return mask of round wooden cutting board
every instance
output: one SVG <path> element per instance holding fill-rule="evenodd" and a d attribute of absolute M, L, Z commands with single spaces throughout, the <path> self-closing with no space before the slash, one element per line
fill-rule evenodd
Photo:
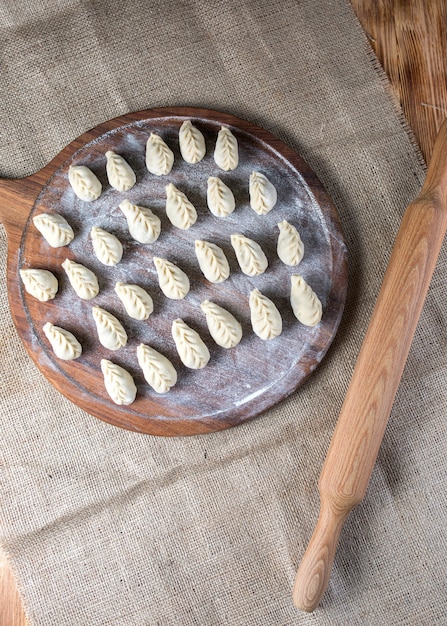
<path fill-rule="evenodd" d="M 152 435 L 188 435 L 217 431 L 251 419 L 291 394 L 321 362 L 338 328 L 346 297 L 347 279 L 346 249 L 335 208 L 312 171 L 295 152 L 265 130 L 228 114 L 202 109 L 178 107 L 142 111 L 119 117 L 96 127 L 70 144 L 45 169 L 25 179 L 0 181 L 1 207 L 0 216 L 8 235 L 8 290 L 12 316 L 26 349 L 42 372 L 59 391 L 87 412 L 116 426 Z M 166 394 L 157 394 L 146 382 L 137 361 L 136 348 L 141 343 L 149 344 L 170 359 L 178 373 L 178 383 Z M 172 320 L 181 318 L 200 334 L 212 354 L 207 367 L 191 371 L 180 362 L 171 333 Z M 243 340 L 233 349 L 220 348 L 211 337 L 200 304 L 207 299 L 228 309 L 242 324 Z M 279 337 L 265 342 L 255 335 L 250 323 L 249 294 L 255 287 L 272 300 L 282 314 L 283 330 Z M 294 317 L 290 303 L 291 274 L 300 273 L 322 301 L 323 317 L 317 327 L 306 327 Z M 119 205 L 124 199 L 149 208 L 162 220 L 161 236 L 153 244 L 141 244 L 132 239 Z M 129 370 L 137 386 L 137 400 L 125 407 L 114 404 L 106 392 L 99 363 L 103 357 Z M 220 285 L 208 282 L 200 271 L 193 247 L 197 239 L 213 242 L 223 249 L 231 267 L 230 277 Z M 229 239 L 233 233 L 241 233 L 259 243 L 267 256 L 269 266 L 262 276 L 251 278 L 242 273 Z M 169 259 L 186 272 L 192 287 L 184 300 L 168 300 L 159 288 L 153 256 Z M 96 304 L 119 318 L 129 337 L 126 347 L 112 353 L 99 343 L 91 309 Z M 114 290 L 116 281 L 137 284 L 147 290 L 154 302 L 154 312 L 145 322 L 132 319 L 126 313 Z M 165 214 L 166 184 L 171 183 L 183 191 L 197 209 L 198 221 L 186 231 L 172 225 Z M 43 212 L 64 215 L 76 234 L 67 247 L 51 248 L 36 229 L 32 218 Z M 43 304 L 27 293 L 18 275 L 21 268 L 50 269 L 60 281 L 56 298 Z M 67 257 L 90 268 L 97 275 L 101 292 L 91 301 L 78 299 L 61 265 Z M 249 205 L 248 181 L 253 170 L 262 172 L 277 187 L 278 203 L 267 215 L 257 215 Z M 277 256 L 278 223 L 285 219 L 298 229 L 304 244 L 304 258 L 296 268 L 284 265 Z M 55 356 L 41 327 L 48 321 L 72 332 L 83 346 L 82 355 L 74 361 L 62 361 Z M 174 167 L 166 177 L 150 174 L 145 166 L 145 146 L 150 133 L 158 133 L 175 153 Z M 89 232 L 94 225 L 117 235 L 125 248 L 121 262 L 113 267 L 103 266 L 94 254 Z M 237 209 L 225 219 L 213 216 L 206 203 L 207 178 L 218 175 L 234 192 Z M 87 165 L 104 185 L 99 200 L 84 203 L 75 195 L 68 181 L 69 165 Z M 205 158 L 194 166 L 185 162 L 179 151 L 178 130 L 187 118 L 204 134 L 207 150 Z M 129 192 L 118 192 L 108 184 L 105 167 L 107 149 L 122 155 L 136 172 L 137 183 Z M 223 172 L 216 164 L 212 155 L 220 126 L 228 127 L 238 140 L 239 164 L 235 171 Z"/>

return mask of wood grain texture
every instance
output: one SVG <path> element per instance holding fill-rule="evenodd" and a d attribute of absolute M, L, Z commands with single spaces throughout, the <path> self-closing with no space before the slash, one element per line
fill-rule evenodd
<path fill-rule="evenodd" d="M 426 162 L 430 159 L 438 129 L 447 114 L 447 4 L 441 0 L 431 0 L 424 2 L 413 0 L 351 0 L 351 4 L 381 64 L 390 80 L 392 89 L 416 138 Z"/>
<path fill-rule="evenodd" d="M 22 601 L 16 586 L 15 578 L 11 568 L 3 551 L 0 548 L 0 626 L 27 626 L 28 623 L 24 613 Z"/>
<path fill-rule="evenodd" d="M 427 161 L 431 157 L 436 131 L 447 113 L 446 98 L 447 81 L 446 76 L 447 67 L 446 6 L 443 0 L 430 0 L 430 2 L 408 2 L 404 0 L 351 0 L 352 5 L 367 35 L 369 40 L 390 80 L 392 89 L 399 102 Z M 12 574 L 7 565 L 3 563 L 0 569 L 0 626 L 25 626 L 26 622 Z"/>

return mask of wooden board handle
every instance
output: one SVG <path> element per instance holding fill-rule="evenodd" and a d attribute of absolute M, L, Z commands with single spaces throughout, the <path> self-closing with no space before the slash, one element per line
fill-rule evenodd
<path fill-rule="evenodd" d="M 20 235 L 27 220 L 32 206 L 37 195 L 41 188 L 37 178 L 38 174 L 22 179 L 0 179 L 0 221 L 5 227 L 9 236 Z"/>
<path fill-rule="evenodd" d="M 406 209 L 373 313 L 361 349 L 320 477 L 319 486 L 321 506 L 319 520 L 297 573 L 293 594 L 293 602 L 299 609 L 310 612 L 318 605 L 328 584 L 338 539 L 343 523 L 352 508 L 362 500 L 365 494 L 389 417 L 417 324 L 447 227 L 447 119 L 439 131 L 425 183 L 417 199 Z"/>

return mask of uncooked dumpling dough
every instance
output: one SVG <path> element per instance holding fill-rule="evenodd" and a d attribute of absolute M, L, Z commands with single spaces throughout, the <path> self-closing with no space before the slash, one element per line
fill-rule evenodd
<path fill-rule="evenodd" d="M 181 360 L 185 366 L 191 369 L 201 369 L 206 366 L 210 358 L 210 352 L 198 333 L 187 325 L 182 319 L 178 318 L 172 324 L 172 334 L 179 355 Z"/>
<path fill-rule="evenodd" d="M 140 344 L 137 349 L 137 356 L 138 362 L 143 372 L 145 379 L 154 390 L 158 393 L 165 393 L 169 391 L 171 387 L 175 385 L 177 381 L 177 373 L 171 362 L 163 355 L 149 346 L 144 344 Z"/>
<path fill-rule="evenodd" d="M 257 289 L 254 289 L 250 294 L 249 303 L 253 330 L 257 336 L 264 340 L 270 340 L 280 335 L 282 331 L 282 318 L 275 304 Z"/>
<path fill-rule="evenodd" d="M 303 257 L 304 253 L 304 246 L 297 228 L 284 220 L 277 224 L 280 231 L 277 244 L 277 253 L 282 262 L 290 266 L 295 266 L 299 264 Z"/>
<path fill-rule="evenodd" d="M 158 275 L 159 285 L 165 296 L 171 299 L 181 299 L 185 297 L 189 291 L 190 287 L 190 282 L 188 276 L 180 268 L 170 261 L 155 256 L 153 259 Z"/>
<path fill-rule="evenodd" d="M 226 217 L 234 211 L 235 207 L 235 199 L 232 191 L 219 177 L 209 177 L 207 183 L 207 201 L 208 207 L 212 214 L 218 217 Z"/>
<path fill-rule="evenodd" d="M 43 326 L 43 330 L 51 345 L 54 353 L 59 358 L 63 360 L 72 360 L 78 358 L 82 352 L 82 346 L 74 335 L 70 332 L 49 322 L 48 322 Z"/>
<path fill-rule="evenodd" d="M 128 406 L 135 400 L 137 389 L 134 381 L 130 373 L 120 366 L 106 359 L 102 359 L 100 363 L 104 379 L 104 382 L 107 392 L 115 404 Z"/>
<path fill-rule="evenodd" d="M 113 188 L 121 192 L 130 190 L 136 184 L 136 175 L 126 160 L 120 155 L 110 150 L 105 153 L 107 161 L 106 166 L 106 170 L 109 183 Z"/>
<path fill-rule="evenodd" d="M 89 300 L 96 296 L 99 292 L 99 284 L 96 276 L 93 272 L 83 265 L 70 260 L 71 259 L 67 259 L 61 264 L 66 273 L 73 288 L 78 296 L 82 299 Z"/>
<path fill-rule="evenodd" d="M 66 246 L 73 240 L 74 236 L 73 230 L 64 217 L 58 214 L 41 213 L 33 218 L 33 222 L 38 231 L 40 232 L 50 246 L 56 248 Z"/>
<path fill-rule="evenodd" d="M 120 262 L 123 252 L 123 246 L 116 236 L 98 227 L 93 227 L 90 233 L 95 254 L 100 262 L 108 266 L 115 266 Z"/>
<path fill-rule="evenodd" d="M 303 324 L 311 327 L 315 326 L 320 322 L 322 315 L 322 304 L 318 297 L 302 276 L 297 274 L 291 276 L 291 294 L 290 299 L 294 315 Z"/>
<path fill-rule="evenodd" d="M 262 249 L 258 243 L 241 234 L 233 234 L 231 237 L 231 243 L 235 251 L 237 259 L 243 273 L 251 277 L 261 275 L 266 269 L 268 265 L 268 261 Z"/>
<path fill-rule="evenodd" d="M 118 205 L 126 218 L 130 234 L 135 240 L 143 244 L 155 242 L 159 237 L 161 230 L 161 219 L 153 213 L 149 208 L 139 206 L 132 203 L 126 199 Z"/>
<path fill-rule="evenodd" d="M 82 165 L 78 166 L 74 165 L 69 167 L 68 176 L 70 184 L 74 192 L 81 200 L 89 202 L 95 200 L 100 197 L 102 191 L 102 187 L 101 183 L 94 173 L 87 167 Z"/>
<path fill-rule="evenodd" d="M 174 161 L 174 154 L 172 151 L 160 136 L 154 133 L 151 133 L 146 145 L 146 166 L 149 172 L 156 175 L 167 175 L 171 171 Z"/>
<path fill-rule="evenodd" d="M 213 283 L 221 283 L 229 277 L 230 273 L 230 269 L 228 261 L 222 249 L 215 244 L 200 240 L 195 240 L 195 250 L 201 271 L 202 271 L 206 279 Z"/>
<path fill-rule="evenodd" d="M 269 181 L 265 175 L 259 172 L 253 171 L 250 177 L 249 184 L 250 206 L 258 215 L 265 215 L 274 207 L 277 201 L 277 192 L 275 186 Z"/>
<path fill-rule="evenodd" d="M 133 284 L 125 284 L 122 282 L 117 282 L 115 286 L 115 291 L 123 304 L 128 315 L 134 319 L 141 320 L 147 319 L 153 311 L 153 301 L 151 297 L 144 289 L 137 285 Z"/>
<path fill-rule="evenodd" d="M 166 214 L 173 225 L 183 230 L 189 229 L 197 220 L 197 213 L 195 208 L 183 192 L 179 190 L 171 183 L 166 186 L 166 192 L 167 196 L 166 203 Z"/>
<path fill-rule="evenodd" d="M 222 307 L 207 300 L 201 303 L 201 307 L 205 314 L 209 331 L 215 342 L 220 346 L 228 349 L 236 346 L 240 341 L 242 337 L 242 329 L 241 325 L 231 313 Z"/>
<path fill-rule="evenodd" d="M 238 144 L 236 138 L 229 129 L 225 127 L 221 127 L 220 131 L 219 131 L 215 147 L 214 155 L 214 159 L 217 165 L 224 171 L 234 170 L 238 165 L 239 160 L 238 149 Z"/>
<path fill-rule="evenodd" d="M 58 290 L 58 281 L 55 275 L 50 271 L 42 269 L 34 269 L 20 269 L 19 272 L 26 291 L 41 302 L 45 302 L 54 298 Z"/>
<path fill-rule="evenodd" d="M 92 306 L 92 312 L 93 318 L 95 322 L 99 341 L 102 345 L 110 350 L 115 351 L 125 346 L 127 342 L 127 334 L 123 327 L 117 318 L 107 311 L 98 306 Z"/>
<path fill-rule="evenodd" d="M 195 164 L 199 162 L 204 158 L 206 151 L 205 139 L 200 131 L 194 126 L 192 124 L 190 120 L 185 120 L 181 126 L 179 132 L 179 145 L 182 156 L 185 161 L 191 164 Z"/>

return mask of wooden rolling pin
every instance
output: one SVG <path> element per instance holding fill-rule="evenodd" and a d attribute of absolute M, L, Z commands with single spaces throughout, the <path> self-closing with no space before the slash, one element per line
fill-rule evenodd
<path fill-rule="evenodd" d="M 328 584 L 340 531 L 348 514 L 364 497 L 391 410 L 420 314 L 447 228 L 447 121 L 445 119 L 438 134 L 424 185 L 418 197 L 406 209 L 373 313 L 359 355 L 319 480 L 320 512 L 316 527 L 297 573 L 293 593 L 293 601 L 297 608 L 309 612 L 314 610 L 320 601 Z"/>

